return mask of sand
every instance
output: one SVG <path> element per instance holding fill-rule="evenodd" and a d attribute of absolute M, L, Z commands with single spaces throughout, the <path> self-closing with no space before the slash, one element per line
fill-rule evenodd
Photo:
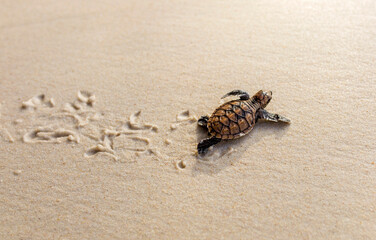
<path fill-rule="evenodd" d="M 373 239 L 376 235 L 376 60 L 376 6 L 374 1 L 128 1 L 6 1 L 0 4 L 0 239 Z M 204 159 L 196 156 L 196 145 L 207 134 L 196 126 L 197 118 L 213 111 L 220 103 L 220 97 L 234 89 L 243 89 L 252 94 L 261 89 L 273 91 L 273 99 L 266 110 L 279 113 L 291 119 L 292 124 L 258 123 L 252 132 L 241 139 L 218 144 Z"/>

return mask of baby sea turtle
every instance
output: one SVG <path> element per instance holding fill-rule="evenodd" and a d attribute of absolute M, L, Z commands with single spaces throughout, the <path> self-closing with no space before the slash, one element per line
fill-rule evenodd
<path fill-rule="evenodd" d="M 203 127 L 208 130 L 209 138 L 200 141 L 197 147 L 199 154 L 204 154 L 210 146 L 218 143 L 222 140 L 235 139 L 242 137 L 251 131 L 258 120 L 261 119 L 269 121 L 290 123 L 290 120 L 280 115 L 276 114 L 270 113 L 264 109 L 271 100 L 272 98 L 272 91 L 265 92 L 259 90 L 251 99 L 248 93 L 241 90 L 234 90 L 221 97 L 224 98 L 230 96 L 237 96 L 241 97 L 237 100 L 233 100 L 225 103 L 218 107 L 209 118 L 208 116 L 202 116 L 198 121 L 198 125 Z"/>

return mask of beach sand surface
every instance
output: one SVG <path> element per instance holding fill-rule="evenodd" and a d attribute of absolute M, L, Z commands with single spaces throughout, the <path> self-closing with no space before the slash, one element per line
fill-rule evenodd
<path fill-rule="evenodd" d="M 0 239 L 373 239 L 376 235 L 376 19 L 376 5 L 374 1 L 263 1 L 135 1 L 51 1 L 41 0 L 25 1 L 3 0 L 0 4 Z M 197 156 L 196 144 L 208 135 L 195 124 L 200 115 L 211 114 L 221 102 L 221 96 L 234 89 L 241 89 L 253 94 L 261 89 L 273 91 L 273 98 L 266 110 L 291 118 L 291 124 L 259 122 L 250 134 L 239 139 L 218 144 L 203 158 Z"/>

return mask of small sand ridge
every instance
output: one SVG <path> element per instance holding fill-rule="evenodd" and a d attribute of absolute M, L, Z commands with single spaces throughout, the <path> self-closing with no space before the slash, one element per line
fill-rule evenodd
<path fill-rule="evenodd" d="M 60 143 L 64 141 L 65 140 L 72 142 L 74 142 L 79 143 L 80 139 L 79 135 L 76 132 L 62 128 L 58 128 L 46 126 L 44 127 L 38 127 L 30 132 L 24 135 L 22 140 L 26 143 L 41 143 L 45 142 L 56 143 Z"/>
<path fill-rule="evenodd" d="M 186 124 L 197 122 L 197 117 L 192 115 L 189 110 L 184 110 L 177 114 L 175 122 L 170 125 L 170 130 L 175 130 L 180 126 Z"/>
<path fill-rule="evenodd" d="M 4 140 L 9 142 L 12 143 L 15 141 L 13 137 L 10 133 L 7 128 L 0 125 L 0 135 Z M 0 102 L 0 120 L 2 116 L 2 104 L 4 103 Z"/>
<path fill-rule="evenodd" d="M 22 102 L 22 106 L 21 107 L 22 109 L 31 110 L 35 110 L 41 107 L 54 107 L 56 104 L 54 98 L 46 99 L 45 94 L 40 94 L 33 97 L 26 101 Z"/>

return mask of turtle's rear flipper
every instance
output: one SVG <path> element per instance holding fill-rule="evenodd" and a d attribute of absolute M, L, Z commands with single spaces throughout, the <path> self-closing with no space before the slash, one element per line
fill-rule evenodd
<path fill-rule="evenodd" d="M 201 156 L 201 154 L 205 154 L 210 146 L 214 145 L 220 142 L 221 140 L 221 139 L 213 137 L 211 138 L 205 139 L 200 142 L 197 147 L 198 152 Z"/>
<path fill-rule="evenodd" d="M 200 126 L 207 130 L 207 124 L 209 117 L 207 116 L 201 116 L 199 120 L 198 118 L 198 122 L 197 122 L 199 126 Z"/>

